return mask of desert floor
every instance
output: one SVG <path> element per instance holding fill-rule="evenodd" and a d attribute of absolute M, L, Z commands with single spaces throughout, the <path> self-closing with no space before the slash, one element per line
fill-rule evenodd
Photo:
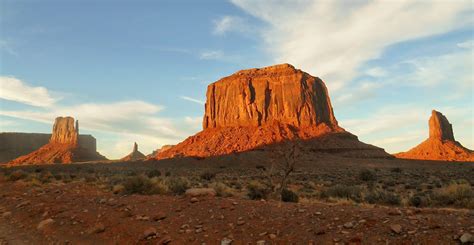
<path fill-rule="evenodd" d="M 247 194 L 247 184 L 253 181 L 263 181 L 262 165 L 268 169 L 268 163 L 254 155 L 237 155 L 219 158 L 199 159 L 179 159 L 150 162 L 122 163 L 96 163 L 19 167 L 3 169 L 0 175 L 0 244 L 103 244 L 131 244 L 135 243 L 166 244 L 221 244 L 224 240 L 237 244 L 363 244 L 460 244 L 459 238 L 466 233 L 474 234 L 474 211 L 471 207 L 472 201 L 472 181 L 474 177 L 474 163 L 461 163 L 418 161 L 391 159 L 349 159 L 328 156 L 302 160 L 291 178 L 290 186 L 300 198 L 298 203 L 279 202 L 270 198 L 251 200 Z M 169 190 L 161 193 L 126 193 L 120 188 L 121 178 L 125 181 L 151 172 L 159 169 L 159 175 L 151 178 L 152 183 L 168 183 L 166 178 L 182 178 L 188 181 L 187 187 L 212 187 L 217 181 L 228 188 L 217 197 L 204 196 L 193 198 Z M 471 192 L 460 202 L 441 203 L 435 199 L 435 194 L 454 183 L 469 187 Z M 342 198 L 329 192 L 335 186 L 361 186 L 362 196 Z M 388 202 L 381 200 L 363 199 L 375 190 L 379 192 L 394 193 L 399 197 L 398 202 Z M 413 204 L 410 197 L 415 194 L 432 201 Z M 360 179 L 363 171 L 372 171 L 374 178 Z M 23 176 L 11 179 L 19 172 Z M 207 178 L 205 173 L 213 173 Z"/>

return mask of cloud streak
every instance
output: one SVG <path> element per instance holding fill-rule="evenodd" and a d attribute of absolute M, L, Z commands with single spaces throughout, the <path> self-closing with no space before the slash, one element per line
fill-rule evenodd
<path fill-rule="evenodd" d="M 18 102 L 20 103 L 38 107 L 48 107 L 53 105 L 60 98 L 53 98 L 50 93 L 46 88 L 38 86 L 38 87 L 31 86 L 20 80 L 14 77 L 0 76 L 0 98 L 3 99 Z"/>
<path fill-rule="evenodd" d="M 193 102 L 194 103 L 201 104 L 199 105 L 203 105 L 206 103 L 202 100 L 201 100 L 193 98 L 186 96 L 180 96 L 181 99 Z"/>

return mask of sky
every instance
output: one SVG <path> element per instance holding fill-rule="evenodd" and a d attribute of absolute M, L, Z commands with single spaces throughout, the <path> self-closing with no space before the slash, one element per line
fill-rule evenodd
<path fill-rule="evenodd" d="M 288 63 L 324 80 L 327 85 L 336 117 L 342 127 L 356 135 L 364 142 L 379 146 L 392 153 L 408 150 L 428 137 L 428 121 L 432 109 L 436 109 L 448 117 L 453 126 L 455 138 L 466 147 L 474 149 L 474 12 L 472 0 L 375 0 L 371 1 L 315 0 L 186 0 L 0 0 L 0 132 L 29 132 L 50 133 L 56 116 L 72 116 L 79 120 L 81 134 L 93 134 L 97 141 L 98 151 L 111 159 L 123 157 L 132 150 L 133 142 L 137 142 L 141 152 L 148 154 L 166 144 L 175 144 L 200 131 L 207 85 L 242 69 Z"/>

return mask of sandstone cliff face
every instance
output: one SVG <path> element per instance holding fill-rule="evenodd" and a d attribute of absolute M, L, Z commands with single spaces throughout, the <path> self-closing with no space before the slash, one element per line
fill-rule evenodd
<path fill-rule="evenodd" d="M 204 157 L 229 154 L 263 148 L 276 144 L 297 140 L 305 140 L 309 152 L 318 152 L 344 154 L 351 152 L 360 157 L 391 157 L 384 150 L 358 141 L 357 137 L 347 132 L 339 126 L 333 112 L 327 89 L 323 81 L 287 64 L 284 64 L 257 69 L 243 70 L 222 79 L 208 86 L 203 125 L 204 130 L 173 147 L 159 152 L 155 158 L 159 159 L 182 156 Z"/>
<path fill-rule="evenodd" d="M 58 117 L 55 121 L 52 134 L 48 144 L 43 146 L 37 150 L 26 155 L 17 158 L 7 163 L 9 165 L 43 164 L 60 163 L 68 163 L 86 161 L 106 160 L 106 158 L 95 151 L 95 138 L 93 141 L 94 149 L 91 149 L 90 146 L 81 146 L 79 142 L 85 142 L 92 143 L 90 139 L 79 140 L 78 134 L 79 132 L 77 121 L 75 125 L 73 117 Z"/>
<path fill-rule="evenodd" d="M 78 125 L 76 128 L 74 118 L 70 117 L 57 117 L 53 126 L 53 132 L 49 143 L 69 144 L 73 145 L 77 145 L 78 143 Z"/>
<path fill-rule="evenodd" d="M 21 156 L 26 155 L 32 152 L 49 143 L 52 135 L 53 134 L 32 133 L 6 132 L 4 133 L 0 133 L 0 163 L 5 163 Z M 78 140 L 78 144 L 89 151 L 96 152 L 96 139 L 91 135 L 79 135 Z"/>
<path fill-rule="evenodd" d="M 323 123 L 330 127 L 337 128 L 337 122 L 334 116 L 327 89 L 322 80 L 299 70 L 288 64 L 283 64 L 259 69 L 253 69 L 240 71 L 228 77 L 222 79 L 208 86 L 203 125 L 204 129 L 210 128 L 234 126 L 261 126 L 271 124 L 275 122 L 291 125 L 296 127 L 315 126 Z"/>
<path fill-rule="evenodd" d="M 124 161 L 133 161 L 142 160 L 146 158 L 146 156 L 138 150 L 138 145 L 135 141 L 132 152 L 128 155 L 122 158 L 121 160 Z"/>
<path fill-rule="evenodd" d="M 406 152 L 395 154 L 396 157 L 408 159 L 431 160 L 458 161 L 474 161 L 474 152 L 462 146 L 459 142 L 455 141 L 452 126 L 444 115 L 437 111 L 433 110 L 429 122 L 429 138 L 417 146 Z"/>

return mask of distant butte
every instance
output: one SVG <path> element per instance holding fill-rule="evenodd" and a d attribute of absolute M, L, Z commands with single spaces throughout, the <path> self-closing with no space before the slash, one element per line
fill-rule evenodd
<path fill-rule="evenodd" d="M 49 143 L 43 146 L 37 150 L 26 155 L 16 158 L 6 164 L 12 166 L 16 165 L 39 164 L 66 163 L 89 161 L 106 160 L 106 158 L 95 151 L 95 147 L 83 146 L 80 144 L 82 143 L 79 139 L 79 126 L 77 121 L 75 122 L 73 117 L 57 117 L 53 126 L 53 131 Z"/>
<path fill-rule="evenodd" d="M 138 145 L 135 141 L 132 152 L 130 154 L 126 156 L 121 159 L 123 161 L 133 161 L 142 160 L 146 158 L 146 156 L 138 150 Z"/>
<path fill-rule="evenodd" d="M 158 152 L 154 158 L 159 159 L 183 156 L 204 157 L 222 155 L 253 150 L 288 141 L 303 140 L 308 151 L 315 152 L 329 153 L 355 157 L 392 157 L 382 149 L 360 142 L 355 135 L 350 134 L 340 127 L 334 115 L 327 88 L 322 80 L 298 69 L 289 64 L 282 64 L 263 68 L 242 70 L 209 85 L 207 91 L 207 97 L 203 122 L 203 131 L 168 149 Z"/>
<path fill-rule="evenodd" d="M 397 158 L 427 160 L 462 161 L 474 161 L 474 152 L 471 150 L 464 147 L 458 142 L 455 140 L 452 127 L 447 118 L 441 113 L 433 109 L 429 122 L 429 138 L 417 146 L 406 152 L 395 154 Z"/>

